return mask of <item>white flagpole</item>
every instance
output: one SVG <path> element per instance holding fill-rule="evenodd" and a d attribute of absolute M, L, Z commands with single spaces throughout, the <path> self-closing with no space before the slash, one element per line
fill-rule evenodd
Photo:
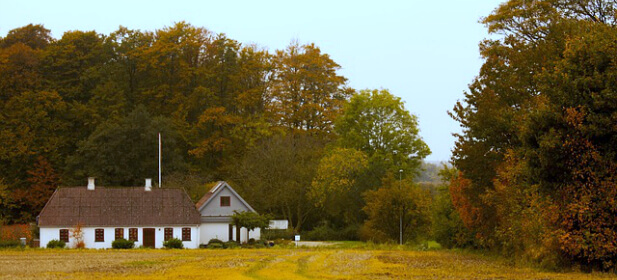
<path fill-rule="evenodd" d="M 158 136 L 159 148 L 159 162 L 158 166 L 159 184 L 159 188 L 161 188 L 161 160 L 162 156 L 161 151 L 161 135 L 159 132 Z"/>

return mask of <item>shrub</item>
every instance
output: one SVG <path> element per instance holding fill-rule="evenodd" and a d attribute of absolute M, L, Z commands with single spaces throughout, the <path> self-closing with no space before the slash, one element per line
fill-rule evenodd
<path fill-rule="evenodd" d="M 290 240 L 294 238 L 294 234 L 293 229 L 263 229 L 261 232 L 261 238 L 265 240 L 287 239 L 291 239 Z"/>
<path fill-rule="evenodd" d="M 136 242 L 124 239 L 117 239 L 112 242 L 112 248 L 115 249 L 130 249 L 134 248 Z"/>
<path fill-rule="evenodd" d="M 167 241 L 163 242 L 163 246 L 168 249 L 184 249 L 183 244 L 181 240 L 176 238 L 172 238 Z"/>
<path fill-rule="evenodd" d="M 332 228 L 329 224 L 325 223 L 316 227 L 312 230 L 305 233 L 302 239 L 306 240 L 321 241 L 341 241 L 358 240 L 358 225 L 350 225 L 346 227 L 341 229 Z"/>
<path fill-rule="evenodd" d="M 224 248 L 237 248 L 239 246 L 236 242 L 232 240 L 232 241 L 225 242 L 224 244 Z"/>
<path fill-rule="evenodd" d="M 0 248 L 15 248 L 21 246 L 21 242 L 16 240 L 0 240 Z"/>
<path fill-rule="evenodd" d="M 224 245 L 224 242 L 222 240 L 218 239 L 210 239 L 208 243 L 208 247 L 209 246 L 213 244 L 219 244 Z"/>
<path fill-rule="evenodd" d="M 66 245 L 64 241 L 53 239 L 48 242 L 46 246 L 48 248 L 64 248 Z"/>
<path fill-rule="evenodd" d="M 218 243 L 210 243 L 212 244 L 208 244 L 208 248 L 211 249 L 222 249 L 224 248 L 224 244 Z"/>
<path fill-rule="evenodd" d="M 250 245 L 254 245 L 256 242 L 257 241 L 253 238 L 251 238 L 248 240 L 248 244 Z"/>

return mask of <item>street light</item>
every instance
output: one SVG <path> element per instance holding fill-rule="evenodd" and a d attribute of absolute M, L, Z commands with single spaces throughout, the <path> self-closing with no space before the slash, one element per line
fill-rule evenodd
<path fill-rule="evenodd" d="M 403 245 L 403 241 L 402 222 L 402 207 L 400 208 L 399 219 L 399 223 L 400 241 L 400 245 Z M 399 171 L 399 190 L 402 191 L 402 174 L 403 170 L 401 168 Z"/>

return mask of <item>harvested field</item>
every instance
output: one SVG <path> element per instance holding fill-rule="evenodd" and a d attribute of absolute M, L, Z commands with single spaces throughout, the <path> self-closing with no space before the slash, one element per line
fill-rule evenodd
<path fill-rule="evenodd" d="M 534 269 L 511 267 L 496 261 L 469 254 L 447 251 L 425 251 L 342 249 L 318 248 L 320 249 L 236 249 L 214 250 L 151 250 L 145 249 L 123 250 L 10 250 L 0 251 L 0 279 L 352 279 L 356 280 L 363 279 L 616 279 L 614 274 L 553 273 L 539 271 Z"/>

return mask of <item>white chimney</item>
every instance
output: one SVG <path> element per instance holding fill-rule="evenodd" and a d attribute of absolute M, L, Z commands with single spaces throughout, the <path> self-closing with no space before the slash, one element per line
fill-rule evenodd
<path fill-rule="evenodd" d="M 152 179 L 150 178 L 146 178 L 145 181 L 145 191 L 151 191 L 152 187 L 152 183 L 151 185 Z"/>
<path fill-rule="evenodd" d="M 87 189 L 90 190 L 95 190 L 95 179 L 94 177 L 90 177 L 88 178 L 88 182 Z"/>

